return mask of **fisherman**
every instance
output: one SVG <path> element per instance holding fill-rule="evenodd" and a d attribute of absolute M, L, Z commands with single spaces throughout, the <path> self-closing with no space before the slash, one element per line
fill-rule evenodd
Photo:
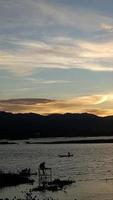
<path fill-rule="evenodd" d="M 69 158 L 71 154 L 69 153 L 71 152 L 68 152 L 68 156 Z"/>
<path fill-rule="evenodd" d="M 46 167 L 45 166 L 45 162 L 42 162 L 41 164 L 40 162 L 39 169 L 42 170 L 43 175 L 45 175 L 45 171 Z"/>

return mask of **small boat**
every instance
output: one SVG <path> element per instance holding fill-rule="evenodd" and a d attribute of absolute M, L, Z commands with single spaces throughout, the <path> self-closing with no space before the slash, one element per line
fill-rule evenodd
<path fill-rule="evenodd" d="M 61 154 L 57 156 L 62 157 L 69 157 L 67 158 L 72 157 L 73 157 L 73 154 L 67 155 L 61 155 Z"/>

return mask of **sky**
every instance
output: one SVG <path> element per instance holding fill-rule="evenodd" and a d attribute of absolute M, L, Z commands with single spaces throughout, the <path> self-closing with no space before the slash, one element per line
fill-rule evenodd
<path fill-rule="evenodd" d="M 113 0 L 0 0 L 0 111 L 16 112 L 20 112 L 24 113 L 33 112 L 45 115 L 52 113 L 81 113 L 86 112 L 102 116 L 113 115 Z"/>

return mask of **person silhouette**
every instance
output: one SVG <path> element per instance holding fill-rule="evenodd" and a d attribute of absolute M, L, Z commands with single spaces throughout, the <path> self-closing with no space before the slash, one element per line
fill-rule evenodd
<path fill-rule="evenodd" d="M 68 152 L 68 157 L 70 157 L 70 152 Z"/>
<path fill-rule="evenodd" d="M 45 172 L 45 168 L 46 170 L 45 163 L 46 162 L 42 162 L 41 164 L 40 162 L 39 168 L 42 172 L 44 176 Z"/>

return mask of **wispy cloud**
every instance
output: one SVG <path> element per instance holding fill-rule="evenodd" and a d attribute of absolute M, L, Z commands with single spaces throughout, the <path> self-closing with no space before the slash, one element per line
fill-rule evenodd
<path fill-rule="evenodd" d="M 57 25 L 62 26 L 75 27 L 78 29 L 88 31 L 88 32 L 93 30 L 98 27 L 98 23 L 99 24 L 103 21 L 107 22 L 111 20 L 110 16 L 105 16 L 98 12 L 93 8 L 88 9 L 88 7 L 80 5 L 77 5 L 76 2 L 72 5 L 67 3 L 63 4 L 59 3 L 55 0 L 51 1 L 47 0 L 36 0 L 38 1 L 32 0 L 26 0 L 22 1 L 12 0 L 7 1 L 5 0 L 1 0 L 0 3 L 1 12 L 0 13 L 2 22 L 2 26 L 5 27 L 8 25 L 13 28 L 14 27 L 27 27 L 34 25 L 41 26 L 52 26 Z M 6 22 L 8 23 L 3 23 Z"/>
<path fill-rule="evenodd" d="M 58 39 L 56 38 L 49 43 L 45 42 L 35 41 L 14 42 L 14 46 L 18 46 L 18 47 L 15 52 L 14 50 L 11 51 L 1 50 L 0 55 L 0 68 L 9 70 L 17 74 L 22 74 L 26 75 L 30 74 L 34 70 L 36 70 L 42 68 L 63 68 L 67 69 L 76 68 L 85 69 L 95 71 L 113 71 L 113 42 L 107 42 L 101 43 L 82 41 L 77 41 L 73 38 L 62 38 Z"/>
<path fill-rule="evenodd" d="M 113 24 L 110 24 L 102 23 L 101 26 L 102 29 L 110 32 L 113 32 Z"/>
<path fill-rule="evenodd" d="M 72 4 L 65 3 L 65 4 L 56 1 L 42 0 L 18 0 L 9 0 L 11 1 L 4 0 L 0 0 L 0 17 L 1 31 L 0 42 L 2 45 L 0 52 L 0 69 L 8 70 L 18 75 L 27 75 L 31 74 L 35 70 L 42 68 L 66 68 L 64 69 L 77 68 L 90 70 L 97 71 L 113 71 L 113 42 L 102 42 L 104 43 L 89 42 L 83 39 L 83 35 L 80 40 L 75 39 L 79 34 L 96 34 L 99 30 L 101 23 L 101 29 L 106 30 L 113 31 L 112 20 L 112 16 L 104 15 L 100 12 L 96 12 L 96 7 L 94 11 L 91 7 L 83 6 L 82 7 L 82 3 L 78 4 L 74 0 Z M 65 34 L 66 31 L 69 38 L 61 37 Z M 69 33 L 69 32 L 74 32 L 72 38 Z M 50 34 L 51 30 L 55 33 L 52 35 Z M 36 36 L 34 40 L 33 34 Z"/>
<path fill-rule="evenodd" d="M 41 114 L 60 113 L 64 113 L 69 112 L 73 113 L 78 112 L 90 112 L 94 114 L 101 115 L 103 116 L 107 114 L 113 114 L 113 110 L 111 105 L 111 108 L 107 108 L 105 107 L 105 103 L 112 102 L 113 100 L 113 94 L 104 94 L 102 95 L 98 95 L 84 96 L 78 97 L 71 99 L 60 100 L 52 99 L 40 99 L 36 98 L 34 99 L 17 99 L 1 100 L 0 103 L 0 110 L 3 110 L 13 112 L 33 112 Z"/>

